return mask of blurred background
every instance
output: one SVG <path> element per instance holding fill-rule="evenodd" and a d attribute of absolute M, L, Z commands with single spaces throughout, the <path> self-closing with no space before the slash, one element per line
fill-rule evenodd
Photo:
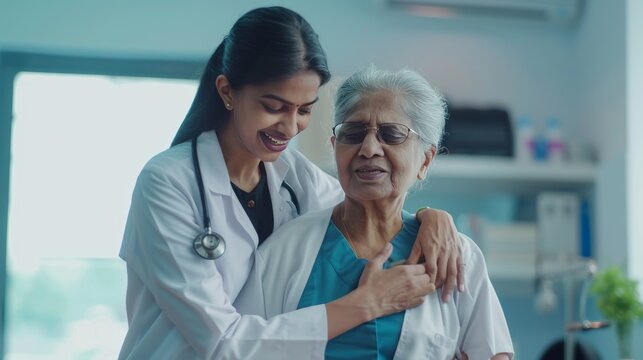
<path fill-rule="evenodd" d="M 326 51 L 334 79 L 321 90 L 309 130 L 300 135 L 295 145 L 327 172 L 334 173 L 329 144 L 333 92 L 338 82 L 357 68 L 371 63 L 386 69 L 410 68 L 420 72 L 447 97 L 450 112 L 443 152 L 430 168 L 428 181 L 409 195 L 406 206 L 409 212 L 426 205 L 450 211 L 460 231 L 474 239 L 484 251 L 492 281 L 503 305 L 516 349 L 516 360 L 540 359 L 565 337 L 602 359 L 617 359 L 617 339 L 613 327 L 566 333 L 568 325 L 605 319 L 586 290 L 596 272 L 615 264 L 631 279 L 643 282 L 643 191 L 643 147 L 639 138 L 643 133 L 643 0 L 381 0 L 269 1 L 71 0 L 53 2 L 33 0 L 0 0 L 0 300 L 2 305 L 0 354 L 6 359 L 115 359 L 127 328 L 124 299 L 126 283 L 125 265 L 117 256 L 134 181 L 147 159 L 168 147 L 191 102 L 202 66 L 237 18 L 256 6 L 283 5 L 301 13 L 315 28 Z M 643 339 L 641 321 L 635 323 L 632 339 Z M 643 341 L 634 341 L 634 355 L 643 358 Z"/>

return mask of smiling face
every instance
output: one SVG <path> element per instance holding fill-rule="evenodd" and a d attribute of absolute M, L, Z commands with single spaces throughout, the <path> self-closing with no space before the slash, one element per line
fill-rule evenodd
<path fill-rule="evenodd" d="M 416 134 L 410 134 L 406 141 L 400 144 L 392 145 L 383 144 L 378 141 L 375 130 L 371 128 L 361 144 L 344 144 L 337 141 L 335 137 L 331 138 L 334 147 L 339 181 L 347 197 L 358 201 L 391 200 L 403 198 L 408 190 L 418 178 L 423 178 L 430 162 L 435 154 L 435 149 L 425 151 Z M 412 124 L 402 110 L 399 96 L 390 91 L 381 90 L 364 96 L 343 122 L 362 122 L 373 128 L 384 123 L 400 123 L 412 128 Z"/>
<path fill-rule="evenodd" d="M 224 102 L 231 105 L 230 120 L 224 130 L 220 134 L 220 141 L 229 153 L 243 154 L 245 157 L 269 162 L 277 160 L 280 155 L 287 147 L 291 139 L 305 129 L 308 125 L 313 104 L 317 101 L 318 92 L 321 82 L 320 77 L 315 71 L 305 70 L 283 80 L 271 82 L 260 85 L 247 85 L 237 90 L 232 89 L 226 78 L 221 75 L 217 80 L 217 88 Z"/>

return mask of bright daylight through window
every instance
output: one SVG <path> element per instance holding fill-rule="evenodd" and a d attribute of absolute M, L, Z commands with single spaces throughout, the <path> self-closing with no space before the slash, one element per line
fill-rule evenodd
<path fill-rule="evenodd" d="M 19 73 L 15 81 L 7 261 L 6 360 L 53 359 L 116 359 L 127 327 L 125 308 L 126 271 L 124 262 L 117 257 L 131 195 L 137 174 L 150 157 L 168 147 L 193 98 L 196 88 L 195 81 L 102 76 L 29 73 Z"/>

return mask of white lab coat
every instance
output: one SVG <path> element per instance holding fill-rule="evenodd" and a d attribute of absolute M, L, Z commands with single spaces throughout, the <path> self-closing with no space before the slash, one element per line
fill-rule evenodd
<path fill-rule="evenodd" d="M 197 146 L 208 208 L 213 230 L 224 237 L 227 245 L 225 254 L 215 261 L 202 259 L 193 250 L 193 239 L 203 231 L 202 211 L 189 142 L 175 146 L 157 155 L 147 163 L 138 178 L 119 255 L 127 262 L 128 283 L 126 303 L 129 327 L 119 358 L 126 359 L 280 359 L 287 353 L 298 359 L 313 358 L 324 352 L 327 335 L 325 306 L 318 306 L 266 320 L 255 315 L 241 316 L 233 305 L 253 265 L 258 236 L 232 189 L 224 160 L 215 131 L 201 133 Z M 287 149 L 276 162 L 265 164 L 276 229 L 296 215 L 289 193 L 281 186 L 283 179 L 293 188 L 303 213 L 332 206 L 343 199 L 343 193 L 336 180 L 319 169 L 297 151 Z"/>
<path fill-rule="evenodd" d="M 447 304 L 441 301 L 441 289 L 429 295 L 420 306 L 406 311 L 400 338 L 394 359 L 399 360 L 414 359 L 451 360 L 463 350 L 471 360 L 488 359 L 495 354 L 505 352 L 513 355 L 513 347 L 504 315 L 492 285 L 488 277 L 483 255 L 474 242 L 464 235 L 460 234 L 466 289 L 464 293 L 454 292 L 452 299 Z M 296 310 L 326 232 L 332 212 L 331 208 L 325 210 L 309 213 L 286 224 L 272 234 L 260 247 L 255 258 L 255 265 L 239 298 L 238 307 L 241 311 L 261 315 L 269 319 L 278 318 L 281 314 Z M 265 301 L 263 308 L 258 301 L 245 301 L 263 297 Z M 322 360 L 323 355 L 314 358 Z"/>

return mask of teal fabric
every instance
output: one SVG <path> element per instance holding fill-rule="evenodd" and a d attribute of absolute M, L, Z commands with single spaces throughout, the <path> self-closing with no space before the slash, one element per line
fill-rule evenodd
<path fill-rule="evenodd" d="M 357 288 L 361 274 L 368 260 L 357 258 L 347 241 L 333 222 L 329 221 L 327 230 L 299 303 L 297 308 L 302 308 L 330 302 L 347 294 Z M 394 314 L 367 322 L 329 341 L 326 348 L 325 359 L 349 359 L 353 360 L 366 359 L 393 359 L 401 333 L 405 311 Z M 409 256 L 419 228 L 419 224 L 413 215 L 403 210 L 402 216 L 404 225 L 402 229 L 392 241 L 393 251 L 388 261 L 384 264 L 384 268 L 389 268 L 392 262 L 405 259 Z"/>

